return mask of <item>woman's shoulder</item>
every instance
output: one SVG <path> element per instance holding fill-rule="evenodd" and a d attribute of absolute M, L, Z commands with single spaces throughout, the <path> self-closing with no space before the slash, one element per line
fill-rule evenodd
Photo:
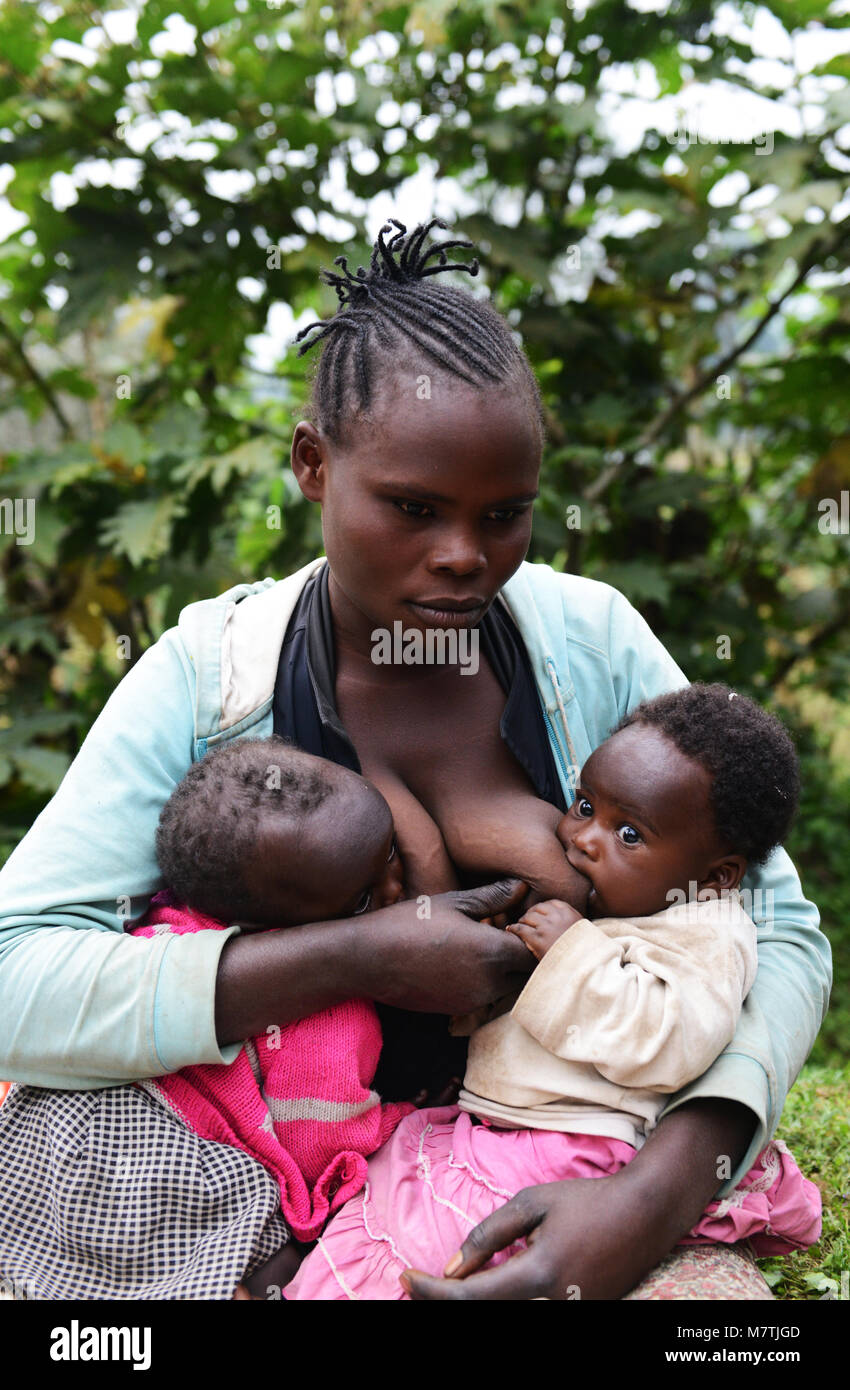
<path fill-rule="evenodd" d="M 181 650 L 181 660 L 192 670 L 195 687 L 196 733 L 202 738 L 237 725 L 271 702 L 286 626 L 307 580 L 327 562 L 320 556 L 284 579 L 269 578 L 236 584 L 217 596 L 192 602 L 181 610 L 176 627 L 165 634 Z"/>
<path fill-rule="evenodd" d="M 603 581 L 556 570 L 546 564 L 524 562 L 502 590 L 503 596 L 520 627 L 532 629 L 541 626 L 554 637 L 563 638 L 570 642 L 583 642 L 604 651 L 608 648 L 613 620 L 631 615 L 640 617 L 625 596 L 613 586 Z"/>
<path fill-rule="evenodd" d="M 288 619 L 307 580 L 326 561 L 319 557 L 281 580 L 268 577 L 252 582 L 243 582 L 232 586 L 218 595 L 192 602 L 180 611 L 177 628 L 187 650 L 193 659 L 203 651 L 209 651 L 211 637 L 221 643 L 234 641 L 240 646 L 262 650 L 269 649 L 269 632 L 281 630 L 281 639 Z"/>

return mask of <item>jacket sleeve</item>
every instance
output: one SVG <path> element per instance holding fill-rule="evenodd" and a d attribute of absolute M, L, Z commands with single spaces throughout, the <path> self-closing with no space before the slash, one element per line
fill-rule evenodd
<path fill-rule="evenodd" d="M 745 907 L 757 927 L 758 965 L 756 980 L 744 1004 L 734 1038 L 704 1074 L 671 1097 L 664 1114 L 696 1098 L 724 1098 L 742 1103 L 753 1112 L 757 1124 L 749 1148 L 730 1178 L 719 1190 L 720 1196 L 732 1190 L 776 1131 L 789 1090 L 813 1046 L 827 1009 L 832 977 L 830 944 L 819 928 L 820 917 L 815 905 L 804 897 L 798 874 L 786 852 L 780 847 L 761 868 L 749 870 L 741 884 Z M 614 592 L 609 615 L 609 658 L 619 714 L 624 715 L 642 700 L 682 686 L 686 680 L 644 620 L 620 593 Z"/>
<path fill-rule="evenodd" d="M 173 1071 L 192 1063 L 233 1061 L 239 1045 L 218 1048 L 214 1027 L 215 984 L 221 948 L 237 929 L 139 940 L 124 933 L 124 925 L 139 918 L 162 883 L 155 856 L 155 832 L 160 810 L 191 764 L 194 732 L 194 672 L 174 628 L 143 654 L 118 685 L 92 727 L 57 792 L 0 871 L 0 1077 L 47 1087 L 78 1089 L 103 1087 Z"/>
<path fill-rule="evenodd" d="M 625 1087 L 673 1093 L 706 1069 L 733 1038 L 744 996 L 755 973 L 755 934 L 751 924 L 744 932 L 713 924 L 697 909 L 689 926 L 680 913 L 673 924 L 660 913 L 647 931 L 624 919 L 605 919 L 604 925 L 583 919 L 570 928 L 543 957 L 513 1007 L 513 1018 L 549 1052 L 565 1060 L 590 1064 L 609 1082 Z"/>

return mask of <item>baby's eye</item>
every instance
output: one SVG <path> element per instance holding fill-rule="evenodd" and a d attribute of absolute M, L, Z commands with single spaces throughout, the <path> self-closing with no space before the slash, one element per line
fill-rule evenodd
<path fill-rule="evenodd" d="M 396 855 L 398 851 L 397 839 L 395 834 L 392 839 L 390 850 L 388 855 L 387 862 L 391 862 Z"/>
<path fill-rule="evenodd" d="M 372 895 L 371 890 L 366 890 L 361 896 L 354 910 L 353 915 L 360 915 L 368 911 L 371 905 Z"/>
<path fill-rule="evenodd" d="M 593 814 L 593 809 L 589 801 L 584 797 L 577 797 L 576 804 L 577 811 L 580 816 L 589 816 Z"/>
<path fill-rule="evenodd" d="M 624 843 L 630 845 L 640 843 L 643 839 L 633 826 L 626 824 L 618 828 L 618 835 Z"/>

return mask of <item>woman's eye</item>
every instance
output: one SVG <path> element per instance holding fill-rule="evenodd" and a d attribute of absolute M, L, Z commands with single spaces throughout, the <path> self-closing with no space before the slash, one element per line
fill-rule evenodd
<path fill-rule="evenodd" d="M 421 519 L 430 513 L 430 509 L 425 504 L 412 501 L 394 500 L 394 504 L 404 515 L 414 519 Z"/>
<path fill-rule="evenodd" d="M 366 890 L 361 896 L 354 910 L 353 915 L 361 915 L 370 909 L 372 897 L 371 890 Z"/>
<path fill-rule="evenodd" d="M 640 843 L 642 839 L 641 835 L 631 825 L 622 825 L 617 832 L 623 843 L 630 845 Z"/>
<path fill-rule="evenodd" d="M 502 509 L 488 513 L 488 519 L 501 523 L 508 523 L 516 519 L 524 514 L 524 510 L 516 509 Z"/>

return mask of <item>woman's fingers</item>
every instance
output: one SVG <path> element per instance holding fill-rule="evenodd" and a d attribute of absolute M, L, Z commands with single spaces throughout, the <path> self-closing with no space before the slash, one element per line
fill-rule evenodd
<path fill-rule="evenodd" d="M 413 1301 L 469 1301 L 482 1300 L 505 1301 L 525 1301 L 546 1297 L 547 1282 L 543 1279 L 538 1260 L 533 1249 L 520 1252 L 495 1268 L 475 1273 L 466 1278 L 438 1278 L 416 1270 L 407 1270 L 400 1278 Z"/>
<path fill-rule="evenodd" d="M 524 1189 L 473 1229 L 457 1254 L 447 1263 L 445 1278 L 434 1277 L 417 1270 L 406 1270 L 401 1278 L 412 1299 L 441 1301 L 480 1300 L 525 1301 L 546 1296 L 551 1283 L 540 1250 L 534 1248 L 535 1233 L 546 1214 L 546 1205 L 535 1188 Z M 528 1238 L 529 1246 L 493 1269 L 481 1268 L 496 1254 L 523 1237 Z"/>
<path fill-rule="evenodd" d="M 528 890 L 528 885 L 524 881 L 514 878 L 508 878 L 473 889 L 462 890 L 451 895 L 453 907 L 467 915 L 479 919 L 508 913 L 510 908 L 517 906 L 524 898 Z"/>
<path fill-rule="evenodd" d="M 457 1256 L 447 1264 L 445 1275 L 458 1279 L 462 1279 L 483 1267 L 494 1254 L 505 1249 L 518 1239 L 530 1236 L 542 1219 L 546 1209 L 534 1199 L 534 1189 L 523 1189 L 520 1193 L 488 1216 L 472 1230 L 458 1252 L 461 1261 L 457 1264 Z"/>

